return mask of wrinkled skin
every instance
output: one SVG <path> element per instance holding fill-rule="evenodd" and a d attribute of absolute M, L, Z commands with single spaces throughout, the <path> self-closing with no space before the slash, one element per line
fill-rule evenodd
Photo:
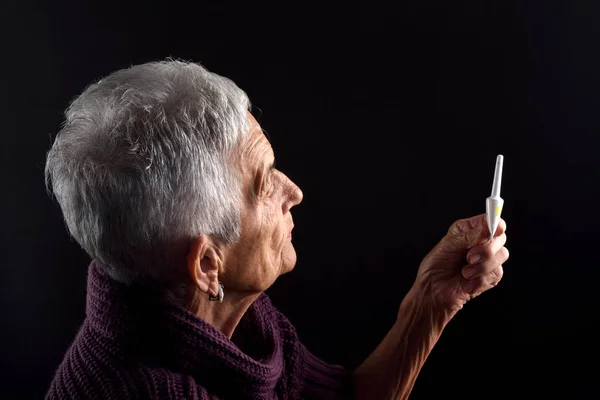
<path fill-rule="evenodd" d="M 503 269 L 502 264 L 509 258 L 509 253 L 505 246 L 506 240 L 506 223 L 502 218 L 491 242 L 489 238 L 490 234 L 486 223 L 485 214 L 481 214 L 474 217 L 459 220 L 452 224 L 447 233 L 423 260 L 419 268 L 415 284 L 415 289 L 423 293 L 428 299 L 433 309 L 445 313 L 451 318 L 466 302 L 497 285 L 503 276 Z M 474 259 L 477 255 L 481 256 L 480 260 Z"/>

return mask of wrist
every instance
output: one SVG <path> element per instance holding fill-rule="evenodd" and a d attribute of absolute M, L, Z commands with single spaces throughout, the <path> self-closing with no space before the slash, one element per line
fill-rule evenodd
<path fill-rule="evenodd" d="M 441 332 L 457 312 L 444 306 L 435 302 L 435 297 L 428 285 L 416 284 L 409 290 L 402 303 L 398 315 L 398 323 L 404 320 L 403 315 L 410 314 L 417 315 L 417 320 L 426 321 L 430 324 L 432 330 Z"/>

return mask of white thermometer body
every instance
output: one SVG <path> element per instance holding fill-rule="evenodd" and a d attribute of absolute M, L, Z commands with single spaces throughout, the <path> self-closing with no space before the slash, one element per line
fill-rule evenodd
<path fill-rule="evenodd" d="M 493 240 L 494 235 L 499 223 L 501 212 L 503 207 L 504 201 L 500 196 L 503 164 L 503 155 L 498 155 L 496 161 L 493 185 L 491 196 L 486 199 L 486 208 L 487 222 L 490 233 L 490 240 Z"/>

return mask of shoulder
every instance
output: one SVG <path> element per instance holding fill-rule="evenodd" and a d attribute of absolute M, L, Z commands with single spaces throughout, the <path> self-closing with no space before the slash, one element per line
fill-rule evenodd
<path fill-rule="evenodd" d="M 191 377 L 162 368 L 152 368 L 141 365 L 135 365 L 113 364 L 112 368 L 93 361 L 88 361 L 88 366 L 82 369 L 77 367 L 76 358 L 73 352 L 69 352 L 57 372 L 45 399 L 86 399 L 118 400 L 147 399 L 199 400 L 214 400 L 218 398 L 210 394 Z"/>
<path fill-rule="evenodd" d="M 162 368 L 153 368 L 131 359 L 124 358 L 115 343 L 105 342 L 94 336 L 88 331 L 84 323 L 57 370 L 45 397 L 46 400 L 63 399 L 99 399 L 106 400 L 129 399 L 187 399 L 208 400 L 217 398 L 212 396 L 191 377 Z"/>
<path fill-rule="evenodd" d="M 105 346 L 88 332 L 87 333 L 85 323 L 66 353 L 54 376 L 45 399 L 102 399 L 139 398 L 139 393 L 141 389 L 138 385 L 131 385 L 130 382 L 143 380 L 144 376 L 140 369 L 131 369 L 109 350 L 111 345 Z"/>
<path fill-rule="evenodd" d="M 152 368 L 142 367 L 135 369 L 123 369 L 115 373 L 112 378 L 107 380 L 105 375 L 87 375 L 77 376 L 76 380 L 71 379 L 71 374 L 63 368 L 58 371 L 46 396 L 46 400 L 63 399 L 78 400 L 99 399 L 106 400 L 161 399 L 184 400 L 217 400 L 216 396 L 212 395 L 204 388 L 196 383 L 192 377 L 159 368 Z"/>

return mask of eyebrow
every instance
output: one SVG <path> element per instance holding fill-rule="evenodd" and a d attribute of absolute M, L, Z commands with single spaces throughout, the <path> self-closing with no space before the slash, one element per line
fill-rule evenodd
<path fill-rule="evenodd" d="M 276 167 L 276 163 L 275 158 L 270 164 L 266 166 L 265 171 L 263 175 L 263 179 L 266 179 L 273 171 Z"/>

